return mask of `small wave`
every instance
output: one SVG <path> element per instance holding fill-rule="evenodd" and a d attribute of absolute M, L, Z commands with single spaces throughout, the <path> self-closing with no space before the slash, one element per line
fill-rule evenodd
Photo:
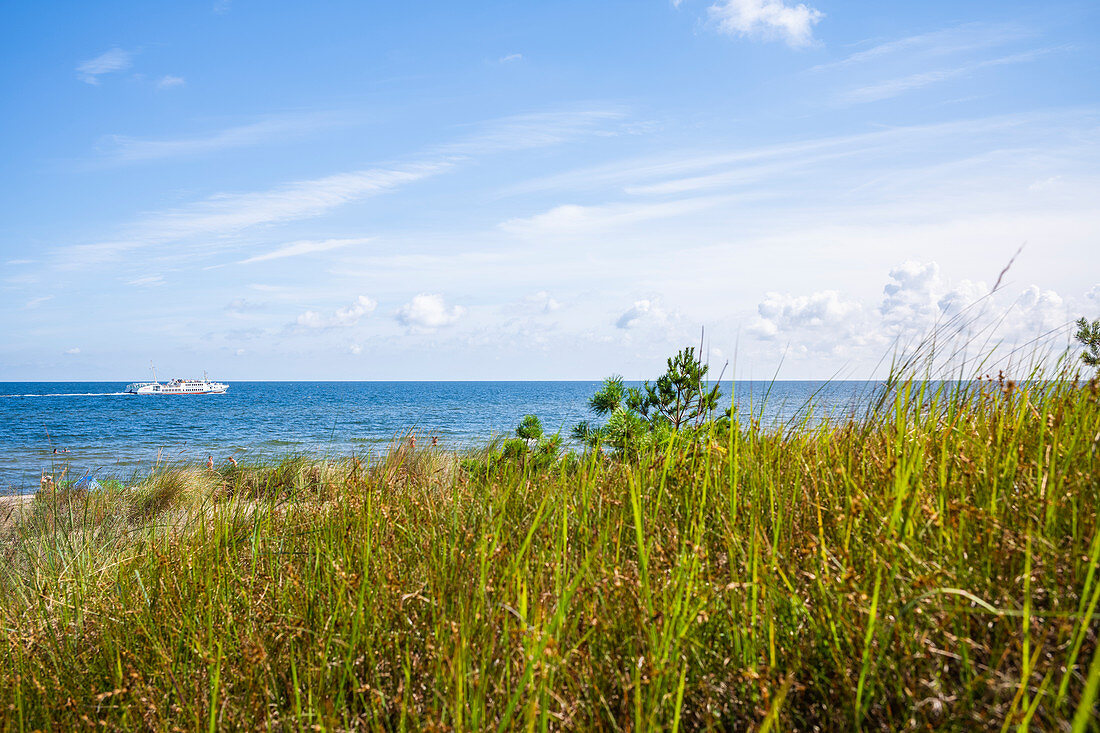
<path fill-rule="evenodd" d="M 26 397 L 66 397 L 117 396 L 130 394 L 125 392 L 112 392 L 108 393 L 52 393 L 42 394 L 38 393 L 30 394 L 16 394 L 0 395 L 0 396 L 9 398 Z"/>

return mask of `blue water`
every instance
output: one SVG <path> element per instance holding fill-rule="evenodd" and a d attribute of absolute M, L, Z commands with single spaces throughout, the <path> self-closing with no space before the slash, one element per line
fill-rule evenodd
<path fill-rule="evenodd" d="M 129 477 L 160 460 L 204 460 L 209 453 L 217 459 L 279 456 L 307 450 L 341 456 L 382 452 L 398 437 L 414 431 L 424 439 L 435 435 L 443 448 L 461 448 L 484 442 L 494 434 L 510 433 L 524 414 L 536 413 L 550 433 L 562 427 L 564 434 L 580 420 L 592 418 L 585 403 L 599 386 L 598 382 L 233 382 L 227 394 L 198 396 L 136 396 L 122 393 L 122 383 L 52 383 L 0 383 L 0 492 L 35 490 L 44 471 L 56 475 L 67 465 L 71 476 L 91 471 L 96 477 Z M 873 385 L 866 382 L 779 382 L 772 385 L 763 409 L 764 421 L 791 420 L 811 396 L 834 413 L 848 412 Z M 758 413 L 768 384 L 739 382 L 736 386 L 739 407 L 746 411 L 751 399 Z"/>

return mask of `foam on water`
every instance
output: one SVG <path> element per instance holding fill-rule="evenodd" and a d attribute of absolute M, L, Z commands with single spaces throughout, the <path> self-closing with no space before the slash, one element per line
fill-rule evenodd
<path fill-rule="evenodd" d="M 46 394 L 38 393 L 16 394 L 6 394 L 0 395 L 0 397 L 14 398 L 35 397 L 44 397 L 48 398 L 59 397 L 89 397 L 112 396 L 130 395 L 130 393 L 124 392 L 102 392 L 98 393 L 54 393 Z"/>

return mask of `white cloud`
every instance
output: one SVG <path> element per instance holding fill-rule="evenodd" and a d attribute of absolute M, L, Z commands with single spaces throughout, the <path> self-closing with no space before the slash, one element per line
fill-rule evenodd
<path fill-rule="evenodd" d="M 204 233 L 227 232 L 252 226 L 315 216 L 353 200 L 386 191 L 440 172 L 446 166 L 441 164 L 421 164 L 401 168 L 364 170 L 294 183 L 264 192 L 241 194 L 222 194 L 188 207 L 162 213 L 156 217 L 160 236 L 169 239 Z M 154 223 L 151 216 L 147 223 Z"/>
<path fill-rule="evenodd" d="M 1069 314 L 1063 298 L 1055 291 L 1042 289 L 1035 285 L 1031 285 L 1024 290 L 1009 309 L 1008 317 L 1011 335 L 1017 340 L 1040 336 L 1065 326 L 1069 320 Z"/>
<path fill-rule="evenodd" d="M 810 72 L 818 72 L 868 63 L 880 63 L 885 59 L 903 56 L 910 58 L 917 54 L 925 56 L 944 56 L 968 52 L 1005 44 L 1031 36 L 1033 32 L 1021 26 L 1009 25 L 993 25 L 981 23 L 967 23 L 956 26 L 884 42 L 851 54 L 839 60 L 811 67 Z"/>
<path fill-rule="evenodd" d="M 1020 148 L 1049 150 L 1052 146 L 1052 127 L 1073 135 L 1069 130 L 1091 131 L 1095 123 L 1091 113 L 1068 112 L 1012 114 L 928 124 L 914 124 L 846 135 L 803 139 L 743 148 L 720 148 L 709 150 L 687 149 L 577 169 L 524 181 L 506 188 L 505 194 L 526 194 L 549 191 L 567 192 L 570 197 L 592 189 L 620 188 L 631 194 L 673 194 L 712 186 L 761 182 L 775 185 L 787 173 L 796 173 L 803 180 L 805 167 L 831 179 L 838 171 L 837 156 L 854 160 L 839 170 L 861 170 L 860 165 L 873 167 L 875 175 L 885 175 L 915 151 L 921 151 L 921 163 L 928 163 L 928 151 L 934 151 L 938 160 L 960 148 L 969 152 L 996 150 L 998 145 L 1017 152 Z M 1096 156 L 1091 144 L 1080 146 L 1070 157 Z M 1049 162 L 1052 154 L 1044 152 L 1041 157 Z M 756 163 L 758 168 L 745 168 Z"/>
<path fill-rule="evenodd" d="M 891 269 L 883 297 L 877 309 L 868 308 L 834 291 L 822 291 L 808 296 L 768 293 L 758 308 L 760 318 L 748 331 L 762 341 L 772 341 L 781 336 L 792 345 L 794 356 L 829 355 L 871 362 L 895 343 L 904 355 L 930 344 L 924 340 L 934 335 L 936 363 L 963 365 L 967 358 L 992 354 L 1010 355 L 1014 346 L 1036 344 L 1036 354 L 1049 336 L 1062 333 L 1070 318 L 1065 301 L 1058 293 L 1032 285 L 1012 296 L 1002 290 L 992 295 L 986 283 L 963 280 L 952 286 L 942 276 L 938 263 L 909 260 Z"/>
<path fill-rule="evenodd" d="M 526 297 L 525 301 L 541 312 L 545 313 L 549 313 L 559 309 L 562 305 L 559 301 L 552 297 L 548 291 L 543 290 Z"/>
<path fill-rule="evenodd" d="M 973 282 L 969 280 L 962 280 L 959 284 L 938 299 L 937 304 L 944 318 L 953 318 L 960 315 L 973 305 L 990 295 L 991 288 L 983 281 Z"/>
<path fill-rule="evenodd" d="M 52 295 L 47 295 L 33 298 L 26 302 L 23 308 L 27 310 L 33 309 L 50 300 L 55 296 Z"/>
<path fill-rule="evenodd" d="M 983 69 L 1005 65 L 1029 62 L 1056 49 L 1036 49 L 1029 51 L 950 68 L 944 68 L 912 74 L 864 86 L 847 91 L 840 96 L 839 101 L 845 104 L 855 104 L 879 101 L 898 96 L 906 92 L 956 78 L 968 76 Z"/>
<path fill-rule="evenodd" d="M 88 245 L 76 245 L 63 250 L 63 266 L 76 267 L 110 260 L 124 252 L 155 244 L 181 240 L 201 235 L 228 235 L 254 226 L 284 222 L 317 216 L 346 203 L 388 191 L 398 187 L 439 173 L 448 168 L 448 164 L 440 162 L 435 164 L 425 163 L 390 169 L 371 169 L 289 184 L 269 191 L 241 194 L 220 194 L 188 206 L 151 215 L 133 225 L 129 236 L 118 240 Z"/>
<path fill-rule="evenodd" d="M 238 348 L 235 352 L 236 357 L 237 356 L 243 356 L 246 352 L 246 350 L 242 348 Z"/>
<path fill-rule="evenodd" d="M 1038 180 L 1037 180 L 1028 186 L 1028 191 L 1041 191 L 1057 187 L 1063 182 L 1063 176 L 1057 175 Z"/>
<path fill-rule="evenodd" d="M 607 128 L 608 123 L 622 119 L 626 115 L 622 109 L 609 107 L 603 108 L 568 110 L 515 115 L 494 120 L 481 126 L 482 130 L 462 140 L 435 148 L 431 152 L 449 156 L 474 156 L 517 151 L 559 144 L 568 140 L 587 135 L 610 135 L 615 133 Z"/>
<path fill-rule="evenodd" d="M 246 264 L 303 255 L 332 250 L 349 246 L 365 244 L 373 240 L 369 238 L 347 238 L 343 239 L 332 239 L 316 241 L 310 240 L 302 240 L 290 243 L 274 250 L 239 261 L 238 264 Z"/>
<path fill-rule="evenodd" d="M 229 303 L 223 308 L 223 312 L 230 317 L 239 320 L 255 320 L 261 317 L 261 313 L 267 309 L 267 304 L 248 300 L 244 298 L 236 298 Z"/>
<path fill-rule="evenodd" d="M 98 161 L 105 163 L 133 163 L 177 157 L 184 157 L 235 148 L 259 145 L 297 137 L 333 127 L 349 124 L 353 121 L 349 116 L 327 112 L 321 113 L 278 115 L 204 134 L 173 138 L 152 139 L 131 137 L 123 135 L 110 135 L 103 138 L 97 144 Z"/>
<path fill-rule="evenodd" d="M 130 67 L 132 62 L 132 53 L 116 47 L 103 53 L 96 57 L 82 62 L 75 68 L 80 79 L 88 84 L 99 85 L 99 76 L 108 73 L 124 70 Z"/>
<path fill-rule="evenodd" d="M 64 353 L 68 355 L 77 355 L 81 353 L 81 349 L 78 347 L 74 347 L 66 350 Z"/>
<path fill-rule="evenodd" d="M 618 329 L 631 329 L 643 325 L 667 325 L 670 319 L 669 315 L 657 300 L 643 299 L 637 301 L 617 319 L 615 324 Z"/>
<path fill-rule="evenodd" d="M 940 313 L 938 301 L 942 286 L 938 264 L 934 262 L 923 263 L 912 260 L 908 260 L 889 271 L 890 282 L 882 289 L 885 295 L 879 309 L 886 327 L 893 334 L 921 332 L 932 326 Z"/>
<path fill-rule="evenodd" d="M 354 326 L 364 317 L 369 315 L 377 308 L 377 301 L 365 295 L 360 295 L 349 305 L 338 309 L 330 316 L 324 316 L 320 312 L 309 310 L 299 315 L 296 322 L 300 326 L 316 329 Z"/>
<path fill-rule="evenodd" d="M 513 53 L 504 56 L 499 59 L 500 64 L 507 63 L 515 61 L 523 60 L 523 55 L 519 53 Z"/>
<path fill-rule="evenodd" d="M 129 281 L 126 283 L 132 286 L 143 287 L 151 287 L 163 285 L 164 281 L 163 275 L 158 274 L 154 275 L 144 276 Z"/>
<path fill-rule="evenodd" d="M 397 321 L 412 330 L 425 331 L 433 331 L 439 328 L 451 325 L 464 315 L 467 310 L 458 304 L 448 309 L 441 294 L 418 294 L 408 303 L 400 308 L 395 315 Z"/>
<path fill-rule="evenodd" d="M 1091 288 L 1085 295 L 1086 299 L 1096 302 L 1100 303 L 1100 282 Z"/>
<path fill-rule="evenodd" d="M 181 77 L 172 75 L 166 75 L 157 80 L 157 87 L 160 89 L 166 89 L 185 85 L 185 79 Z"/>
<path fill-rule="evenodd" d="M 806 329 L 829 329 L 835 333 L 836 328 L 847 324 L 862 310 L 858 302 L 843 299 L 836 290 L 825 290 L 805 297 L 769 291 L 758 307 L 759 320 L 750 327 L 750 332 L 762 338 L 771 339 L 781 334 Z"/>
<path fill-rule="evenodd" d="M 135 221 L 115 239 L 91 244 L 74 245 L 58 250 L 56 264 L 62 268 L 77 268 L 114 260 L 123 253 L 171 241 L 179 253 L 187 244 L 189 253 L 221 249 L 212 237 L 233 235 L 250 227 L 283 223 L 322 215 L 337 207 L 451 170 L 474 155 L 506 152 L 559 143 L 585 133 L 595 134 L 601 122 L 621 117 L 621 113 L 601 110 L 583 110 L 506 118 L 486 126 L 486 131 L 454 144 L 431 149 L 429 155 L 417 162 L 386 168 L 373 168 L 291 183 L 264 191 L 244 193 L 221 193 L 178 208 L 152 213 Z"/>
<path fill-rule="evenodd" d="M 354 355 L 360 355 L 363 349 L 361 345 L 357 344 L 351 344 L 349 347 L 349 352 Z"/>
<path fill-rule="evenodd" d="M 525 236 L 539 236 L 551 234 L 575 234 L 579 232 L 631 225 L 647 221 L 675 217 L 703 210 L 723 201 L 726 197 L 696 197 L 688 199 L 651 203 L 608 204 L 595 206 L 561 205 L 527 218 L 515 218 L 503 222 L 498 226 L 506 232 Z"/>
<path fill-rule="evenodd" d="M 721 0 L 707 10 L 722 32 L 732 35 L 766 39 L 783 39 L 792 47 L 809 45 L 813 40 L 813 26 L 825 16 L 822 12 L 805 4 L 789 5 L 782 0 Z"/>

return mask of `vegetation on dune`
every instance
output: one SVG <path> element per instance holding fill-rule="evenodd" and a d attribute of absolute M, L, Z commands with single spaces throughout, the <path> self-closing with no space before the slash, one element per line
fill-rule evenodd
<path fill-rule="evenodd" d="M 1090 323 L 1086 318 L 1082 317 L 1076 322 L 1077 330 L 1074 337 L 1083 348 L 1081 359 L 1086 365 L 1100 369 L 1100 319 L 1095 320 Z"/>
<path fill-rule="evenodd" d="M 720 379 L 712 386 L 706 382 L 709 366 L 703 363 L 691 346 L 667 359 L 667 371 L 652 384 L 647 381 L 640 387 L 626 387 L 622 376 L 614 375 L 608 378 L 589 401 L 589 408 L 598 415 L 608 417 L 604 424 L 598 426 L 584 420 L 572 429 L 572 438 L 591 448 L 607 448 L 622 457 L 633 457 L 645 450 L 667 446 L 674 436 L 682 438 L 714 427 L 711 420 L 721 401 Z"/>
<path fill-rule="evenodd" d="M 289 459 L 272 466 L 164 467 L 131 489 L 41 492 L 0 546 L 0 728 L 297 728 L 786 729 L 1013 728 L 1097 730 L 1095 707 L 1100 680 L 1100 384 L 1063 372 L 1055 379 L 942 382 L 895 380 L 867 417 L 769 427 L 734 411 L 721 415 L 691 351 L 668 366 L 693 378 L 632 393 L 613 377 L 591 404 L 606 420 L 583 453 L 568 452 L 530 415 L 513 439 L 461 456 L 403 443 L 377 461 Z"/>

